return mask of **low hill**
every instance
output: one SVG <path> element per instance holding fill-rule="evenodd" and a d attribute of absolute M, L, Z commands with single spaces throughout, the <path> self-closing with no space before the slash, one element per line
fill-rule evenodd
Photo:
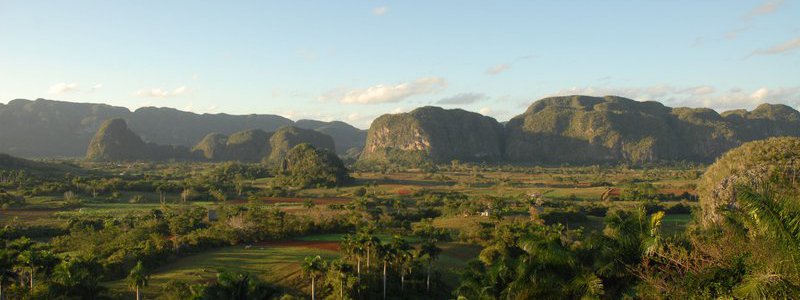
<path fill-rule="evenodd" d="M 6 154 L 0 152 L 0 170 L 5 171 L 24 171 L 30 174 L 50 176 L 51 175 L 60 177 L 67 173 L 80 174 L 84 172 L 80 168 L 66 163 L 54 163 L 34 161 L 16 157 Z"/>
<path fill-rule="evenodd" d="M 308 129 L 304 129 L 293 126 L 284 126 L 278 130 L 270 137 L 269 142 L 272 149 L 267 160 L 272 163 L 279 163 L 291 149 L 300 144 L 306 143 L 313 146 L 318 149 L 324 149 L 332 152 L 336 150 L 333 138 L 327 135 L 317 131 Z"/>
<path fill-rule="evenodd" d="M 230 136 L 214 133 L 208 135 L 192 149 L 194 157 L 200 160 L 219 161 L 267 162 L 277 165 L 291 148 L 302 143 L 308 143 L 318 148 L 333 151 L 335 144 L 331 137 L 318 131 L 290 126 L 280 127 L 276 132 L 267 132 L 257 129 L 247 130 L 235 133 Z"/>
<path fill-rule="evenodd" d="M 372 161 L 413 164 L 421 160 L 428 160 L 439 163 L 444 163 L 452 160 L 473 161 L 477 162 L 488 161 L 498 161 L 502 159 L 503 151 L 503 127 L 493 118 L 459 109 L 447 109 L 429 106 L 416 109 L 407 113 L 384 115 L 373 121 L 368 133 L 365 147 L 360 157 L 360 161 Z"/>
<path fill-rule="evenodd" d="M 326 149 L 318 149 L 311 145 L 306 143 L 302 143 L 292 147 L 281 159 L 280 164 L 280 175 L 278 179 L 286 185 L 290 186 L 311 187 L 319 185 L 326 186 L 338 186 L 348 182 L 351 180 L 344 165 L 337 155 L 330 150 Z"/>

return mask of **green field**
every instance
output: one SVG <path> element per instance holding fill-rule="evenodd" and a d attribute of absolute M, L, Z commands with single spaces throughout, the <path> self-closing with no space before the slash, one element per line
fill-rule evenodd
<path fill-rule="evenodd" d="M 254 245 L 248 249 L 244 246 L 235 246 L 205 251 L 200 253 L 183 257 L 172 263 L 155 270 L 150 280 L 148 287 L 144 289 L 145 295 L 156 296 L 161 289 L 162 285 L 171 280 L 183 280 L 193 282 L 207 282 L 215 278 L 218 271 L 246 272 L 268 282 L 272 282 L 290 289 L 303 287 L 307 284 L 300 278 L 301 274 L 299 264 L 307 256 L 313 256 L 320 255 L 326 258 L 338 257 L 338 253 L 334 251 L 302 247 L 290 247 L 263 245 Z M 114 291 L 123 292 L 128 291 L 124 280 L 109 283 L 108 287 Z"/>

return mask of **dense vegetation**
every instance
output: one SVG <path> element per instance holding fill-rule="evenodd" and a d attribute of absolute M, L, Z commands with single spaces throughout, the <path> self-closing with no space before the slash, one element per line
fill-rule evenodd
<path fill-rule="evenodd" d="M 282 159 L 280 170 L 280 178 L 282 183 L 288 186 L 310 187 L 317 186 L 325 186 L 329 187 L 342 185 L 348 183 L 351 179 L 346 168 L 340 159 L 331 151 L 324 149 L 317 149 L 312 145 L 303 143 L 293 147 L 285 155 Z"/>

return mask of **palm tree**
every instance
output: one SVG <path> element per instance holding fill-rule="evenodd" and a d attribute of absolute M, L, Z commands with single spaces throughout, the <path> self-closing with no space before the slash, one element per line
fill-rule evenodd
<path fill-rule="evenodd" d="M 356 261 L 356 266 L 358 277 L 360 280 L 361 261 L 361 257 L 363 254 L 363 247 L 360 239 L 349 234 L 345 235 L 345 236 L 340 244 L 340 246 L 343 251 L 347 256 L 349 258 L 355 257 Z"/>
<path fill-rule="evenodd" d="M 388 262 L 393 260 L 395 256 L 396 252 L 392 244 L 385 244 L 387 245 L 378 244 L 376 251 L 376 254 L 382 259 L 383 263 L 382 281 L 383 285 L 383 298 L 386 299 L 387 281 L 387 268 Z"/>
<path fill-rule="evenodd" d="M 437 259 L 439 254 L 441 253 L 442 249 L 436 246 L 435 242 L 429 241 L 424 241 L 421 246 L 421 254 L 427 257 L 427 267 L 426 290 L 430 293 L 430 284 L 431 270 L 432 262 Z"/>
<path fill-rule="evenodd" d="M 763 230 L 766 234 L 784 244 L 795 249 L 800 248 L 800 207 L 796 206 L 797 201 L 780 201 L 784 199 L 776 199 L 775 193 L 767 188 L 762 192 L 756 192 L 751 189 L 744 188 L 737 192 L 737 203 L 740 207 L 741 211 L 751 220 L 750 224 Z"/>
<path fill-rule="evenodd" d="M 38 270 L 50 270 L 57 262 L 57 258 L 51 253 L 49 251 L 30 249 L 31 250 L 22 251 L 19 255 L 17 259 L 21 266 L 21 270 L 26 268 L 29 273 L 29 287 L 32 292 L 34 285 L 34 277 Z"/>
<path fill-rule="evenodd" d="M 131 270 L 127 279 L 129 287 L 134 290 L 135 290 L 136 300 L 140 300 L 141 298 L 140 288 L 148 285 L 149 275 L 141 261 L 138 261 L 136 265 Z"/>
<path fill-rule="evenodd" d="M 362 262 L 362 257 L 366 254 L 367 244 L 367 240 L 365 236 L 361 235 L 356 235 L 353 240 L 353 251 L 356 256 L 357 262 L 357 276 L 360 281 L 361 276 Z"/>
<path fill-rule="evenodd" d="M 412 248 L 408 242 L 398 236 L 394 236 L 394 238 L 391 246 L 394 251 L 394 263 L 398 270 L 400 274 L 401 280 L 401 291 L 404 291 L 404 287 L 405 277 L 406 271 L 410 271 L 412 265 L 413 259 L 413 255 L 411 251 Z"/>
<path fill-rule="evenodd" d="M 369 271 L 371 264 L 371 256 L 373 256 L 376 248 L 380 246 L 381 242 L 378 238 L 374 236 L 372 232 L 375 229 L 367 229 L 358 234 L 358 238 L 357 238 L 359 242 L 363 247 L 366 251 L 366 270 Z"/>
<path fill-rule="evenodd" d="M 352 266 L 342 261 L 343 260 L 336 259 L 331 262 L 329 267 L 331 271 L 335 272 L 337 278 L 339 282 L 338 287 L 339 291 L 340 299 L 345 299 L 344 294 L 346 286 L 346 282 L 348 278 L 348 274 L 352 271 Z M 349 296 L 349 290 L 348 293 Z"/>
<path fill-rule="evenodd" d="M 800 286 L 796 281 L 800 273 L 800 267 L 798 263 L 800 244 L 800 206 L 797 199 L 786 199 L 771 186 L 767 185 L 759 192 L 747 187 L 740 187 L 737 191 L 737 198 L 738 212 L 742 214 L 735 214 L 733 218 L 738 217 L 741 221 L 750 231 L 749 238 L 754 243 L 770 242 L 789 251 L 785 252 L 775 251 L 769 255 L 782 255 L 781 260 L 788 263 L 782 263 L 780 267 L 768 266 L 757 268 L 743 278 L 739 285 L 734 288 L 734 294 L 740 298 L 761 298 L 765 299 L 794 298 L 800 293 Z"/>
<path fill-rule="evenodd" d="M 311 292 L 312 300 L 315 300 L 315 283 L 316 277 L 322 274 L 326 268 L 326 263 L 318 254 L 316 257 L 306 257 L 304 261 L 301 265 L 302 272 L 311 278 Z"/>

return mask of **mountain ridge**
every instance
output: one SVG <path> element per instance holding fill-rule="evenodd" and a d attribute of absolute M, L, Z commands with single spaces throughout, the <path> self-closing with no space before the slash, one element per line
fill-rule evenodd
<path fill-rule="evenodd" d="M 213 114 L 200 114 L 162 107 L 143 107 L 132 111 L 128 108 L 99 103 L 84 103 L 42 99 L 35 100 L 15 99 L 5 104 L 0 103 L 0 142 L 0 151 L 22 157 L 81 157 L 85 155 L 87 145 L 105 120 L 116 118 L 125 119 L 130 129 L 139 134 L 144 141 L 158 144 L 191 147 L 197 144 L 208 134 L 214 132 L 229 135 L 243 130 L 256 129 L 267 131 L 275 131 L 282 126 L 295 125 L 294 121 L 277 115 L 263 114 L 234 115 L 225 113 Z M 336 123 L 317 121 L 317 128 L 324 132 L 331 126 L 336 126 L 337 131 L 333 139 L 341 139 L 344 146 L 355 147 L 366 138 L 366 132 L 343 122 Z M 337 153 L 344 153 L 349 148 L 343 148 Z"/>

